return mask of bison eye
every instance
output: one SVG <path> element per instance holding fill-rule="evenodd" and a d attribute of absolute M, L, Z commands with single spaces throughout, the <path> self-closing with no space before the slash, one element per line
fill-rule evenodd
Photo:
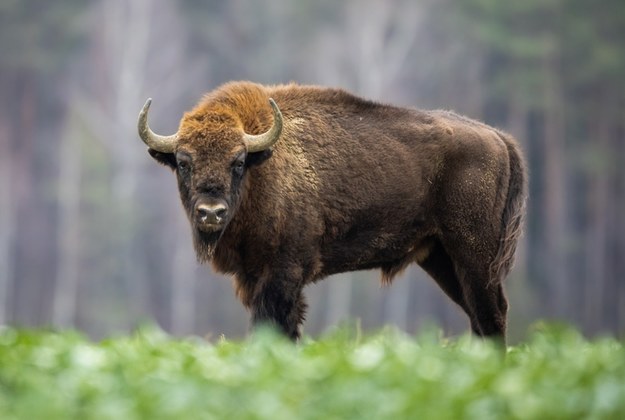
<path fill-rule="evenodd" d="M 190 171 L 191 165 L 190 159 L 186 156 L 184 155 L 182 156 L 178 155 L 177 158 L 177 167 L 178 171 L 181 175 L 185 175 Z"/>
<path fill-rule="evenodd" d="M 232 162 L 232 168 L 234 172 L 240 175 L 243 172 L 245 164 L 245 155 L 243 154 L 239 156 Z"/>

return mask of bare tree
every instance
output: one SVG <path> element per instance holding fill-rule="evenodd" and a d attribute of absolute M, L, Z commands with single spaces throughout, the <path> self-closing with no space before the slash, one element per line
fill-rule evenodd
<path fill-rule="evenodd" d="M 565 103 L 563 98 L 561 82 L 558 77 L 559 71 L 559 58 L 558 51 L 553 50 L 546 53 L 543 61 L 545 81 L 544 98 L 545 112 L 543 152 L 544 160 L 544 227 L 544 234 L 547 260 L 545 261 L 549 283 L 553 285 L 553 292 L 549 295 L 556 300 L 551 305 L 554 316 L 566 313 L 568 309 L 568 282 L 564 250 L 564 246 L 567 222 L 566 203 L 565 163 L 566 156 L 563 154 L 566 149 L 563 144 L 565 137 Z"/>
<path fill-rule="evenodd" d="M 10 138 L 8 121 L 4 121 L 6 113 L 0 114 L 0 228 L 0 325 L 9 321 L 11 282 L 14 277 L 13 266 L 13 257 L 12 253 L 15 240 L 15 233 L 14 229 L 15 223 L 13 200 L 12 201 L 13 192 L 11 187 L 13 179 L 12 176 L 12 162 L 10 144 L 8 140 Z"/>
<path fill-rule="evenodd" d="M 67 128 L 59 149 L 59 161 L 64 163 L 60 166 L 60 172 L 58 180 L 58 202 L 59 206 L 58 215 L 58 239 L 59 259 L 56 277 L 56 285 L 54 291 L 52 310 L 52 321 L 54 325 L 62 327 L 71 327 L 75 325 L 79 282 L 80 240 L 79 234 L 80 218 L 81 155 L 80 144 L 76 139 L 77 133 L 77 118 L 75 112 L 70 111 Z"/>
<path fill-rule="evenodd" d="M 344 274 L 333 276 L 328 282 L 326 287 L 327 297 L 325 317 L 324 321 L 325 325 L 334 325 L 347 319 L 350 312 L 353 285 L 354 277 L 358 274 L 352 273 L 344 273 Z"/>
<path fill-rule="evenodd" d="M 196 274 L 196 261 L 188 233 L 187 220 L 181 216 L 176 218 L 175 246 L 171 277 L 172 281 L 171 327 L 172 332 L 179 335 L 188 334 L 194 332 L 196 308 L 196 285 L 197 281 Z"/>

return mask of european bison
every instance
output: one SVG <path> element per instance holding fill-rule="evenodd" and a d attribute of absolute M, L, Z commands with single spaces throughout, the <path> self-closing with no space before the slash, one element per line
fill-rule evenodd
<path fill-rule="evenodd" d="M 183 116 L 177 134 L 163 137 L 152 132 L 147 122 L 149 99 L 140 114 L 138 128 L 152 158 L 176 171 L 181 200 L 191 224 L 195 249 L 199 262 L 211 262 L 217 271 L 234 275 L 236 295 L 251 312 L 253 323 L 272 322 L 290 337 L 297 340 L 307 307 L 302 292 L 304 286 L 334 273 L 379 268 L 382 272 L 382 283 L 390 284 L 394 276 L 416 261 L 469 316 L 473 332 L 481 336 L 505 336 L 507 305 L 502 283 L 510 269 L 522 224 L 526 191 L 526 171 L 519 147 L 511 136 L 479 122 L 445 111 L 425 111 L 403 108 L 362 99 L 342 90 L 294 84 L 267 86 L 247 82 L 229 82 L 205 96 L 195 108 Z"/>

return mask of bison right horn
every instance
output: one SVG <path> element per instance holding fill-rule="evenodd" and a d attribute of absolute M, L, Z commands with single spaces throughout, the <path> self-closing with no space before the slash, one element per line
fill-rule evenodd
<path fill-rule="evenodd" d="M 163 136 L 156 134 L 150 129 L 147 121 L 149 108 L 151 104 L 152 99 L 148 98 L 139 115 L 138 122 L 138 129 L 139 135 L 142 140 L 149 148 L 162 153 L 172 153 L 175 151 L 175 147 L 177 143 L 178 137 L 177 133 L 169 136 Z"/>
<path fill-rule="evenodd" d="M 282 114 L 274 100 L 270 97 L 269 102 L 272 108 L 274 120 L 272 127 L 265 133 L 257 135 L 244 134 L 244 141 L 249 152 L 259 152 L 267 149 L 277 142 L 281 134 L 283 122 L 282 119 Z"/>

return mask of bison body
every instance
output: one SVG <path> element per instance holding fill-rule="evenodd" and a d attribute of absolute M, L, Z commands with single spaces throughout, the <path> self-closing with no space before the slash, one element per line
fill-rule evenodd
<path fill-rule="evenodd" d="M 481 336 L 505 336 L 507 301 L 501 284 L 510 269 L 523 218 L 526 184 L 524 163 L 516 142 L 509 135 L 486 125 L 446 111 L 423 111 L 370 102 L 341 90 L 297 85 L 264 86 L 247 82 L 228 83 L 207 95 L 193 110 L 184 115 L 176 135 L 164 137 L 153 134 L 147 126 L 147 107 L 141 114 L 139 131 L 155 159 L 175 169 L 182 202 L 191 223 L 196 253 L 201 262 L 211 261 L 217 271 L 234 275 L 236 295 L 251 312 L 253 322 L 272 322 L 293 338 L 297 338 L 307 309 L 302 292 L 304 286 L 331 274 L 362 269 L 381 269 L 383 283 L 391 283 L 394 276 L 411 263 L 418 263 L 467 314 L 473 331 Z"/>

